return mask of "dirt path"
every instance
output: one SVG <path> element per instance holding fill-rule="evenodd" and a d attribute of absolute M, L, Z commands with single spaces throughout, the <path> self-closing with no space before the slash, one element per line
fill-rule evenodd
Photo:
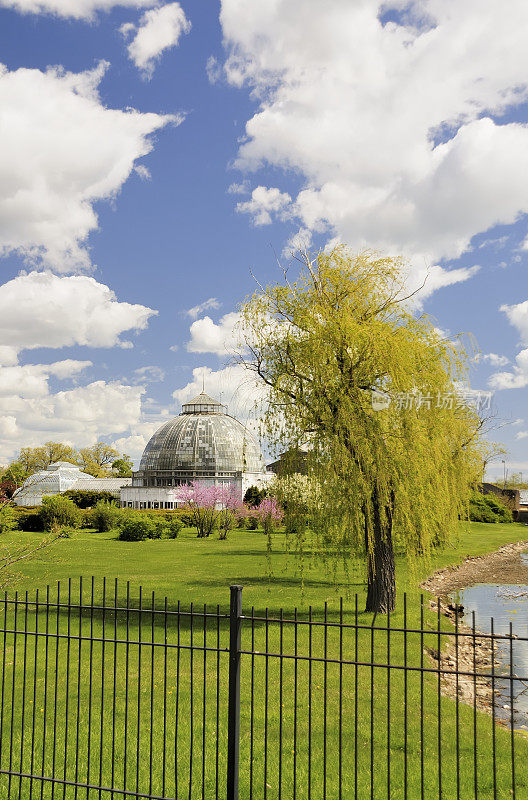
<path fill-rule="evenodd" d="M 528 552 L 528 540 L 505 545 L 494 552 L 482 556 L 468 558 L 459 565 L 445 568 L 436 572 L 424 581 L 420 586 L 438 597 L 444 598 L 453 591 L 480 583 L 515 584 L 528 584 L 528 564 L 523 564 L 521 560 L 521 553 Z"/>
<path fill-rule="evenodd" d="M 521 584 L 528 585 L 528 564 L 522 564 L 521 553 L 528 552 L 528 540 L 506 545 L 491 553 L 482 556 L 468 558 L 458 566 L 453 566 L 437 571 L 422 583 L 421 587 L 439 598 L 441 610 L 454 624 L 455 612 L 449 597 L 450 593 L 480 583 L 505 584 Z M 454 637 L 449 637 L 449 642 L 442 652 L 440 658 L 440 670 L 446 670 L 442 677 L 442 693 L 453 698 L 457 696 L 461 702 L 472 705 L 476 693 L 476 706 L 490 715 L 492 709 L 493 697 L 490 679 L 480 675 L 474 681 L 472 675 L 459 675 L 458 682 L 455 674 L 456 670 L 472 673 L 490 675 L 492 655 L 489 639 L 477 635 L 475 638 L 467 636 L 458 637 L 458 646 L 455 646 Z M 429 656 L 437 668 L 439 652 L 428 651 Z M 459 617 L 458 631 L 462 633 L 471 633 L 470 629 L 462 624 Z M 500 697 L 495 696 L 495 704 L 501 705 Z M 432 601 L 431 606 L 436 609 L 438 601 Z M 498 718 L 498 724 L 506 724 Z"/>

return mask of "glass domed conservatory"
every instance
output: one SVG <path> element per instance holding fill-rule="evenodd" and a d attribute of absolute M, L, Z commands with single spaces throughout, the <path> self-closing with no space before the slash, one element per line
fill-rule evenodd
<path fill-rule="evenodd" d="M 266 471 L 259 446 L 252 434 L 235 418 L 227 414 L 227 408 L 203 392 L 192 400 L 184 404 L 180 415 L 161 426 L 148 442 L 141 459 L 139 470 L 133 474 L 132 485 L 121 490 L 121 505 L 125 507 L 142 508 L 174 508 L 177 504 L 174 495 L 175 487 L 196 480 L 218 484 L 234 483 L 240 489 L 241 498 L 250 485 L 261 486 L 269 480 L 270 475 Z"/>

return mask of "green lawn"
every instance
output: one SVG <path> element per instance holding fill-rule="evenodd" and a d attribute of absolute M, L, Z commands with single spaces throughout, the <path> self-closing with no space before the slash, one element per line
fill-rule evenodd
<path fill-rule="evenodd" d="M 421 798 L 439 797 L 439 778 L 444 798 L 473 798 L 476 767 L 478 798 L 493 798 L 493 738 L 496 748 L 497 798 L 511 797 L 511 755 L 509 731 L 492 726 L 489 716 L 478 713 L 475 727 L 473 709 L 438 695 L 438 679 L 434 672 L 383 668 L 388 656 L 395 666 L 434 668 L 422 646 L 437 647 L 436 621 L 426 602 L 423 612 L 428 635 L 386 630 L 387 620 L 363 613 L 364 589 L 361 564 L 346 570 L 304 560 L 304 587 L 301 591 L 297 561 L 284 550 L 284 538 L 277 534 L 269 561 L 263 534 L 236 530 L 227 541 L 198 539 L 188 530 L 179 539 L 130 543 L 116 541 L 115 535 L 81 531 L 41 552 L 20 567 L 11 585 L 20 597 L 45 598 L 47 583 L 55 599 L 59 580 L 62 603 L 71 589 L 73 601 L 79 603 L 79 577 L 84 577 L 83 606 L 89 602 L 93 575 L 95 605 L 100 605 L 105 576 L 107 606 L 114 604 L 114 580 L 118 578 L 119 607 L 124 605 L 127 579 L 130 583 L 130 606 L 137 609 L 140 585 L 145 609 L 156 593 L 156 608 L 163 612 L 166 596 L 168 616 L 151 614 L 134 612 L 71 611 L 19 606 L 9 605 L 3 629 L 31 632 L 28 637 L 5 634 L 3 652 L 4 715 L 1 721 L 2 769 L 18 770 L 95 784 L 122 788 L 125 774 L 128 791 L 170 797 L 215 798 L 218 748 L 219 797 L 224 797 L 227 677 L 227 654 L 188 648 L 226 646 L 228 635 L 226 622 L 209 619 L 204 632 L 203 618 L 186 616 L 179 624 L 169 612 L 178 608 L 229 607 L 229 583 L 243 584 L 243 613 L 291 619 L 297 606 L 299 619 L 323 620 L 337 620 L 343 594 L 343 620 L 355 623 L 355 592 L 358 596 L 358 625 L 340 632 L 334 627 L 300 625 L 296 638 L 290 623 L 244 622 L 243 650 L 331 657 L 335 663 L 243 655 L 241 690 L 241 798 L 340 798 L 359 797 Z M 459 542 L 409 571 L 403 558 L 397 558 L 398 606 L 390 621 L 391 629 L 403 627 L 403 591 L 407 592 L 407 623 L 412 629 L 420 624 L 420 577 L 441 567 L 527 537 L 526 526 L 473 524 L 461 528 Z M 0 777 L 0 797 L 112 797 L 111 793 L 14 778 Z M 527 742 L 516 734 L 517 798 L 528 798 L 528 784 L 523 767 L 528 754 Z M 15 533 L 10 541 L 38 541 L 39 534 Z M 181 648 L 162 649 L 164 640 Z M 357 664 L 338 664 L 340 656 Z M 443 768 L 437 769 L 440 748 Z"/>

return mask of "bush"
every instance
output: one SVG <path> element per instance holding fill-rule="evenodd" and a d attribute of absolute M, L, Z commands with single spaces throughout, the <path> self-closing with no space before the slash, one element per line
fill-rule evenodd
<path fill-rule="evenodd" d="M 63 496 L 68 497 L 81 509 L 85 509 L 94 507 L 101 501 L 111 504 L 117 507 L 118 502 L 112 493 L 107 491 L 85 490 L 78 490 L 70 489 L 63 493 Z"/>
<path fill-rule="evenodd" d="M 78 527 L 81 521 L 81 514 L 79 509 L 70 498 L 58 494 L 53 496 L 43 497 L 40 515 L 43 529 L 49 531 L 55 525 L 70 527 Z"/>
<path fill-rule="evenodd" d="M 0 534 L 6 533 L 15 529 L 17 525 L 16 515 L 13 509 L 9 506 L 4 506 L 0 511 Z"/>
<path fill-rule="evenodd" d="M 112 530 L 119 527 L 120 522 L 123 516 L 123 511 L 114 504 L 104 500 L 99 500 L 90 513 L 90 520 L 92 525 L 100 532 L 104 532 Z"/>
<path fill-rule="evenodd" d="M 167 517 L 164 527 L 166 536 L 173 539 L 177 538 L 181 530 L 184 526 L 182 522 L 178 517 L 172 515 Z"/>
<path fill-rule="evenodd" d="M 123 516 L 120 522 L 118 539 L 122 541 L 143 541 L 148 538 L 152 538 L 152 534 L 155 530 L 155 522 L 152 516 L 140 511 L 134 511 L 128 510 Z"/>
<path fill-rule="evenodd" d="M 128 510 L 122 514 L 119 523 L 119 532 L 118 539 L 122 541 L 144 541 L 148 539 L 177 538 L 182 527 L 182 523 L 176 516 L 168 514 L 161 516 L 147 513 L 144 511 L 136 511 Z"/>
<path fill-rule="evenodd" d="M 474 492 L 470 500 L 469 509 L 469 519 L 476 522 L 495 523 L 511 523 L 514 519 L 510 508 L 503 503 L 498 497 L 490 494 L 484 495 L 479 492 Z"/>
<path fill-rule="evenodd" d="M 37 532 L 42 531 L 43 527 L 40 511 L 40 507 L 36 506 L 32 507 L 17 507 L 13 509 L 16 515 L 17 526 L 19 530 L 27 532 Z"/>

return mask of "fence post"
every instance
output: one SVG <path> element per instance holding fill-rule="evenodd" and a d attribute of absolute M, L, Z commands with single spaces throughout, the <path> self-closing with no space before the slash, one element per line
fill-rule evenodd
<path fill-rule="evenodd" d="M 241 623 L 242 606 L 241 599 L 242 585 L 231 585 L 230 612 L 229 674 L 228 725 L 227 783 L 227 800 L 238 800 L 239 766 L 239 739 L 240 717 L 240 699 Z"/>

